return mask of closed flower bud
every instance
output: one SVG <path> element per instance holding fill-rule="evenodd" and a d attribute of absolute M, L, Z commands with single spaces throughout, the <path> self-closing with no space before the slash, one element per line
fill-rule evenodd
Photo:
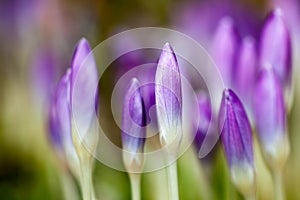
<path fill-rule="evenodd" d="M 262 66 L 266 64 L 270 64 L 274 70 L 275 74 L 278 76 L 285 93 L 285 98 L 286 104 L 290 103 L 289 101 L 290 96 L 289 95 L 291 89 L 292 69 L 292 51 L 290 33 L 284 20 L 283 11 L 278 8 L 273 11 L 267 18 L 264 25 L 261 37 L 260 46 L 260 63 Z"/>
<path fill-rule="evenodd" d="M 255 170 L 253 156 L 253 150 L 252 133 L 249 121 L 245 110 L 241 102 L 237 96 L 233 91 L 229 89 L 224 89 L 223 96 L 219 116 L 219 125 L 221 133 L 221 138 L 225 153 L 226 158 L 230 169 L 231 178 L 233 182 L 242 194 L 246 196 L 253 195 L 255 188 Z"/>
<path fill-rule="evenodd" d="M 245 37 L 247 38 L 244 38 L 239 52 L 239 56 L 237 60 L 237 65 L 234 85 L 236 90 L 247 109 L 250 110 L 250 106 L 252 102 L 253 90 L 254 88 L 257 70 L 257 58 L 254 38 L 249 37 Z"/>
<path fill-rule="evenodd" d="M 143 156 L 146 133 L 145 124 L 146 126 L 146 116 L 144 102 L 140 90 L 139 82 L 135 77 L 130 83 L 124 101 L 123 105 L 122 120 L 122 132 L 123 154 L 123 159 L 128 171 L 131 170 L 141 170 L 143 162 Z"/>
<path fill-rule="evenodd" d="M 238 40 L 239 38 L 234 26 L 233 20 L 229 17 L 224 17 L 220 22 L 214 35 L 213 40 L 211 52 L 212 53 L 212 57 L 214 61 L 219 69 L 224 82 L 226 86 L 230 86 L 232 85 L 232 81 L 233 65 L 234 67 L 237 51 L 238 45 Z"/>
<path fill-rule="evenodd" d="M 181 75 L 179 69 L 178 63 L 174 52 L 170 44 L 166 43 L 163 48 L 158 64 L 155 79 L 155 96 L 157 112 L 157 117 L 159 126 L 161 143 L 164 145 L 168 145 L 174 143 L 174 152 L 181 142 L 182 134 L 182 100 Z"/>
<path fill-rule="evenodd" d="M 281 168 L 286 161 L 289 150 L 289 146 L 287 138 L 286 115 L 284 100 L 282 89 L 280 82 L 273 70 L 271 66 L 265 66 L 261 72 L 257 81 L 255 89 L 254 102 L 254 113 L 257 131 L 260 142 L 265 156 L 268 163 L 273 167 L 277 167 Z"/>

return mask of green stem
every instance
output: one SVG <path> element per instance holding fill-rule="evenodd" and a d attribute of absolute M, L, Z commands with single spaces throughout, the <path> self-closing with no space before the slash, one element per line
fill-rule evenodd
<path fill-rule="evenodd" d="M 86 200 L 94 200 L 94 194 L 92 180 L 91 173 L 92 175 L 91 168 L 86 166 L 82 166 L 81 169 L 81 181 L 82 191 L 83 199 Z"/>
<path fill-rule="evenodd" d="M 140 200 L 141 196 L 140 187 L 141 189 L 141 175 L 136 173 L 129 173 L 129 174 L 131 185 L 132 199 L 135 200 Z"/>
<path fill-rule="evenodd" d="M 177 162 L 175 161 L 174 163 L 170 164 L 167 168 L 168 188 L 169 186 L 168 192 L 169 190 L 169 199 L 172 200 L 178 200 L 179 198 L 178 182 L 177 171 Z"/>
<path fill-rule="evenodd" d="M 274 184 L 275 196 L 276 194 L 275 199 L 278 200 L 283 200 L 285 199 L 284 190 L 283 182 L 282 171 L 278 170 L 273 173 Z"/>

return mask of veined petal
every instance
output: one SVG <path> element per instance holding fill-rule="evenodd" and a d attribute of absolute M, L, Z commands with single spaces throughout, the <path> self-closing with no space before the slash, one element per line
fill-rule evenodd
<path fill-rule="evenodd" d="M 158 123 L 160 128 L 161 143 L 170 143 L 176 137 L 181 138 L 182 105 L 181 77 L 177 60 L 174 52 L 170 44 L 166 43 L 163 48 L 158 64 L 155 79 L 155 96 L 156 102 Z"/>
<path fill-rule="evenodd" d="M 83 38 L 78 43 L 74 52 L 72 61 L 71 70 L 72 70 L 71 77 L 71 108 L 74 119 L 76 119 L 76 126 L 78 131 L 82 134 L 86 134 L 88 131 L 91 124 L 94 119 L 97 107 L 98 97 L 97 85 L 98 83 L 98 75 L 96 63 L 89 44 L 87 40 Z"/>
<path fill-rule="evenodd" d="M 221 138 L 225 152 L 226 159 L 229 165 L 231 176 L 232 181 L 239 190 L 242 193 L 246 196 L 252 195 L 255 190 L 255 171 L 253 155 L 253 150 L 252 133 L 249 121 L 244 108 L 241 102 L 237 96 L 233 91 L 229 89 L 225 89 L 223 93 L 222 103 L 220 108 L 219 119 L 219 126 L 221 129 Z"/>
<path fill-rule="evenodd" d="M 236 165 L 238 166 L 246 164 L 254 168 L 253 154 L 253 150 L 252 133 L 249 121 L 244 108 L 241 102 L 237 96 L 233 91 L 229 89 L 224 89 L 223 95 L 222 102 L 219 115 L 219 126 L 221 129 L 221 138 L 224 148 L 226 157 L 230 167 L 231 168 Z"/>

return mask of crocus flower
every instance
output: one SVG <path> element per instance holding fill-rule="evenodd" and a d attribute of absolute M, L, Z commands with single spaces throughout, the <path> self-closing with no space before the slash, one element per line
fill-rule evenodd
<path fill-rule="evenodd" d="M 260 44 L 260 63 L 262 66 L 268 63 L 274 68 L 274 71 L 278 77 L 284 90 L 288 90 L 291 86 L 292 64 L 291 43 L 290 34 L 286 24 L 284 18 L 282 10 L 278 8 L 273 11 L 269 15 L 266 19 L 262 32 Z"/>
<path fill-rule="evenodd" d="M 57 151 L 58 149 L 59 157 L 63 159 L 63 162 L 66 162 L 68 167 L 78 179 L 79 173 L 79 161 L 74 147 L 72 142 L 71 129 L 71 121 L 70 104 L 69 99 L 70 101 L 70 75 L 71 71 L 69 69 L 61 79 L 58 85 L 55 93 L 51 102 L 49 116 L 49 126 L 51 139 L 54 145 Z"/>
<path fill-rule="evenodd" d="M 279 78 L 276 75 L 271 66 L 266 65 L 260 74 L 255 88 L 254 103 L 254 113 L 257 131 L 260 142 L 265 156 L 268 163 L 273 167 L 281 167 L 285 162 L 287 157 L 289 146 L 287 139 L 286 114 L 283 93 Z"/>
<path fill-rule="evenodd" d="M 93 188 L 92 180 L 93 158 L 92 154 L 96 149 L 98 142 L 97 124 L 98 94 L 97 88 L 98 82 L 98 76 L 96 64 L 90 45 L 86 39 L 82 38 L 77 45 L 73 55 L 71 66 L 70 85 L 70 90 L 71 98 L 70 98 L 72 117 L 71 116 L 72 124 L 72 137 L 74 146 L 79 159 L 81 170 L 81 180 L 80 178 L 82 189 L 83 199 L 95 199 Z"/>
<path fill-rule="evenodd" d="M 87 134 L 93 122 L 95 122 L 95 113 L 97 113 L 98 97 L 97 87 L 98 83 L 98 75 L 96 63 L 90 46 L 88 42 L 84 37 L 78 43 L 74 52 L 71 65 L 72 72 L 71 75 L 71 107 L 73 116 L 76 120 L 76 131 L 78 131 L 82 138 L 88 135 L 91 136 L 94 134 Z"/>
<path fill-rule="evenodd" d="M 242 42 L 239 52 L 239 55 L 237 59 L 236 72 L 234 78 L 234 87 L 241 98 L 241 99 L 249 112 L 251 110 L 250 109 L 252 101 L 251 101 L 253 93 L 253 87 L 255 83 L 257 67 L 257 58 L 254 38 L 250 37 L 245 37 Z"/>
<path fill-rule="evenodd" d="M 135 78 L 133 78 L 129 85 L 124 101 L 123 105 L 122 124 L 122 134 L 123 150 L 125 151 L 123 155 L 124 162 L 129 171 L 136 167 L 140 170 L 142 166 L 143 162 L 143 156 L 137 154 L 142 154 L 144 150 L 144 146 L 146 135 L 146 130 L 144 126 L 146 125 L 146 116 L 144 102 L 141 94 L 140 89 L 139 81 Z"/>
<path fill-rule="evenodd" d="M 238 46 L 238 42 L 239 38 L 234 26 L 233 20 L 229 17 L 224 17 L 220 22 L 216 30 L 212 43 L 211 51 L 213 59 L 219 69 L 225 85 L 230 86 L 232 85 L 232 79 L 233 67 L 235 63 L 236 55 Z"/>
<path fill-rule="evenodd" d="M 194 142 L 196 146 L 197 150 L 199 150 L 200 149 L 205 137 L 208 136 L 207 132 L 212 118 L 212 113 L 211 104 L 209 98 L 206 93 L 202 92 L 200 92 L 197 97 L 199 113 L 200 113 L 199 118 L 199 123 L 195 124 L 197 132 L 195 137 Z"/>
<path fill-rule="evenodd" d="M 253 195 L 254 190 L 255 178 L 255 172 L 253 156 L 253 150 L 252 133 L 250 124 L 245 110 L 241 102 L 236 94 L 230 89 L 224 89 L 223 96 L 219 116 L 219 125 L 221 133 L 221 138 L 223 145 L 225 153 L 226 158 L 230 169 L 232 181 L 242 194 L 246 196 Z"/>
<path fill-rule="evenodd" d="M 32 82 L 32 91 L 37 102 L 34 102 L 39 106 L 43 107 L 49 105 L 49 99 L 51 98 L 51 94 L 54 93 L 55 87 L 57 85 L 58 79 L 59 70 L 58 66 L 62 63 L 60 58 L 52 47 L 42 47 L 37 50 L 33 55 L 32 62 L 32 74 L 31 78 Z"/>
<path fill-rule="evenodd" d="M 180 142 L 182 137 L 182 100 L 181 81 L 181 77 L 177 60 L 174 52 L 170 44 L 166 43 L 163 48 L 162 52 L 159 59 L 155 79 L 155 95 L 157 110 L 157 116 L 160 132 L 160 140 L 163 145 L 167 144 L 168 145 L 173 143 L 176 139 L 178 146 Z M 178 148 L 177 144 L 175 148 Z"/>

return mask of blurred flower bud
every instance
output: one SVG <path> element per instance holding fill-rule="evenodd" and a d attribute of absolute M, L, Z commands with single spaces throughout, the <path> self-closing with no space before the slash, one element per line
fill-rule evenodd
<path fill-rule="evenodd" d="M 290 35 L 289 31 L 284 20 L 283 13 L 281 9 L 276 9 L 270 13 L 265 22 L 262 32 L 260 44 L 260 63 L 262 66 L 266 64 L 270 64 L 274 69 L 275 74 L 278 76 L 285 93 L 285 103 L 288 104 L 289 102 L 289 94 L 291 89 L 292 69 L 292 51 Z"/>
<path fill-rule="evenodd" d="M 232 18 L 228 17 L 224 17 L 220 22 L 214 35 L 212 45 L 211 54 L 212 52 L 212 57 L 220 71 L 221 75 L 226 86 L 231 86 L 232 84 L 232 79 L 233 67 L 235 63 L 237 51 L 237 45 L 239 38 L 237 33 L 234 27 L 234 24 Z"/>
<path fill-rule="evenodd" d="M 98 75 L 96 63 L 90 46 L 88 42 L 85 38 L 82 38 L 77 45 L 73 55 L 71 66 L 72 73 L 71 74 L 71 97 L 70 101 L 71 103 L 72 117 L 76 119 L 76 124 L 73 124 L 73 130 L 79 131 L 76 135 L 80 134 L 82 139 L 87 139 L 89 144 L 94 146 L 96 143 L 92 135 L 96 137 L 97 133 L 89 134 L 87 138 L 87 133 L 91 131 L 90 129 L 96 121 L 95 113 L 97 113 L 98 97 L 97 84 L 98 86 Z"/>
<path fill-rule="evenodd" d="M 60 81 L 56 89 L 55 94 L 52 100 L 50 105 L 49 122 L 50 135 L 56 149 L 59 153 L 61 158 L 63 158 L 63 162 L 67 161 L 68 165 L 72 172 L 75 176 L 79 177 L 79 161 L 74 147 L 72 142 L 71 129 L 71 120 L 69 98 L 70 100 L 70 68 Z"/>
<path fill-rule="evenodd" d="M 253 91 L 256 77 L 257 67 L 257 58 L 254 38 L 250 37 L 245 37 L 242 42 L 239 53 L 239 56 L 237 60 L 237 65 L 234 85 L 237 93 L 238 93 L 241 98 L 247 109 L 247 111 L 250 110 L 249 108 L 252 102 L 251 100 L 253 95 Z"/>
<path fill-rule="evenodd" d="M 283 94 L 279 79 L 277 77 L 271 66 L 267 65 L 263 69 L 260 74 L 255 88 L 254 103 L 254 114 L 258 136 L 262 147 L 262 149 L 268 163 L 272 168 L 277 167 L 281 168 L 286 161 L 289 151 L 289 145 L 287 137 L 286 114 Z"/>
<path fill-rule="evenodd" d="M 141 170 L 143 163 L 143 154 L 146 135 L 146 130 L 144 126 L 146 125 L 146 115 L 144 103 L 140 90 L 139 81 L 135 78 L 133 78 L 129 85 L 124 101 L 123 105 L 122 124 L 122 132 L 123 154 L 123 159 L 126 167 L 128 171 L 132 170 L 136 171 L 137 170 Z"/>
<path fill-rule="evenodd" d="M 199 123 L 197 123 L 195 124 L 197 132 L 195 137 L 194 142 L 196 146 L 197 150 L 201 150 L 200 149 L 205 137 L 207 136 L 207 132 L 210 124 L 211 123 L 212 115 L 211 104 L 209 98 L 206 93 L 202 92 L 200 92 L 197 97 L 198 103 L 198 107 L 200 115 L 199 116 Z"/>

